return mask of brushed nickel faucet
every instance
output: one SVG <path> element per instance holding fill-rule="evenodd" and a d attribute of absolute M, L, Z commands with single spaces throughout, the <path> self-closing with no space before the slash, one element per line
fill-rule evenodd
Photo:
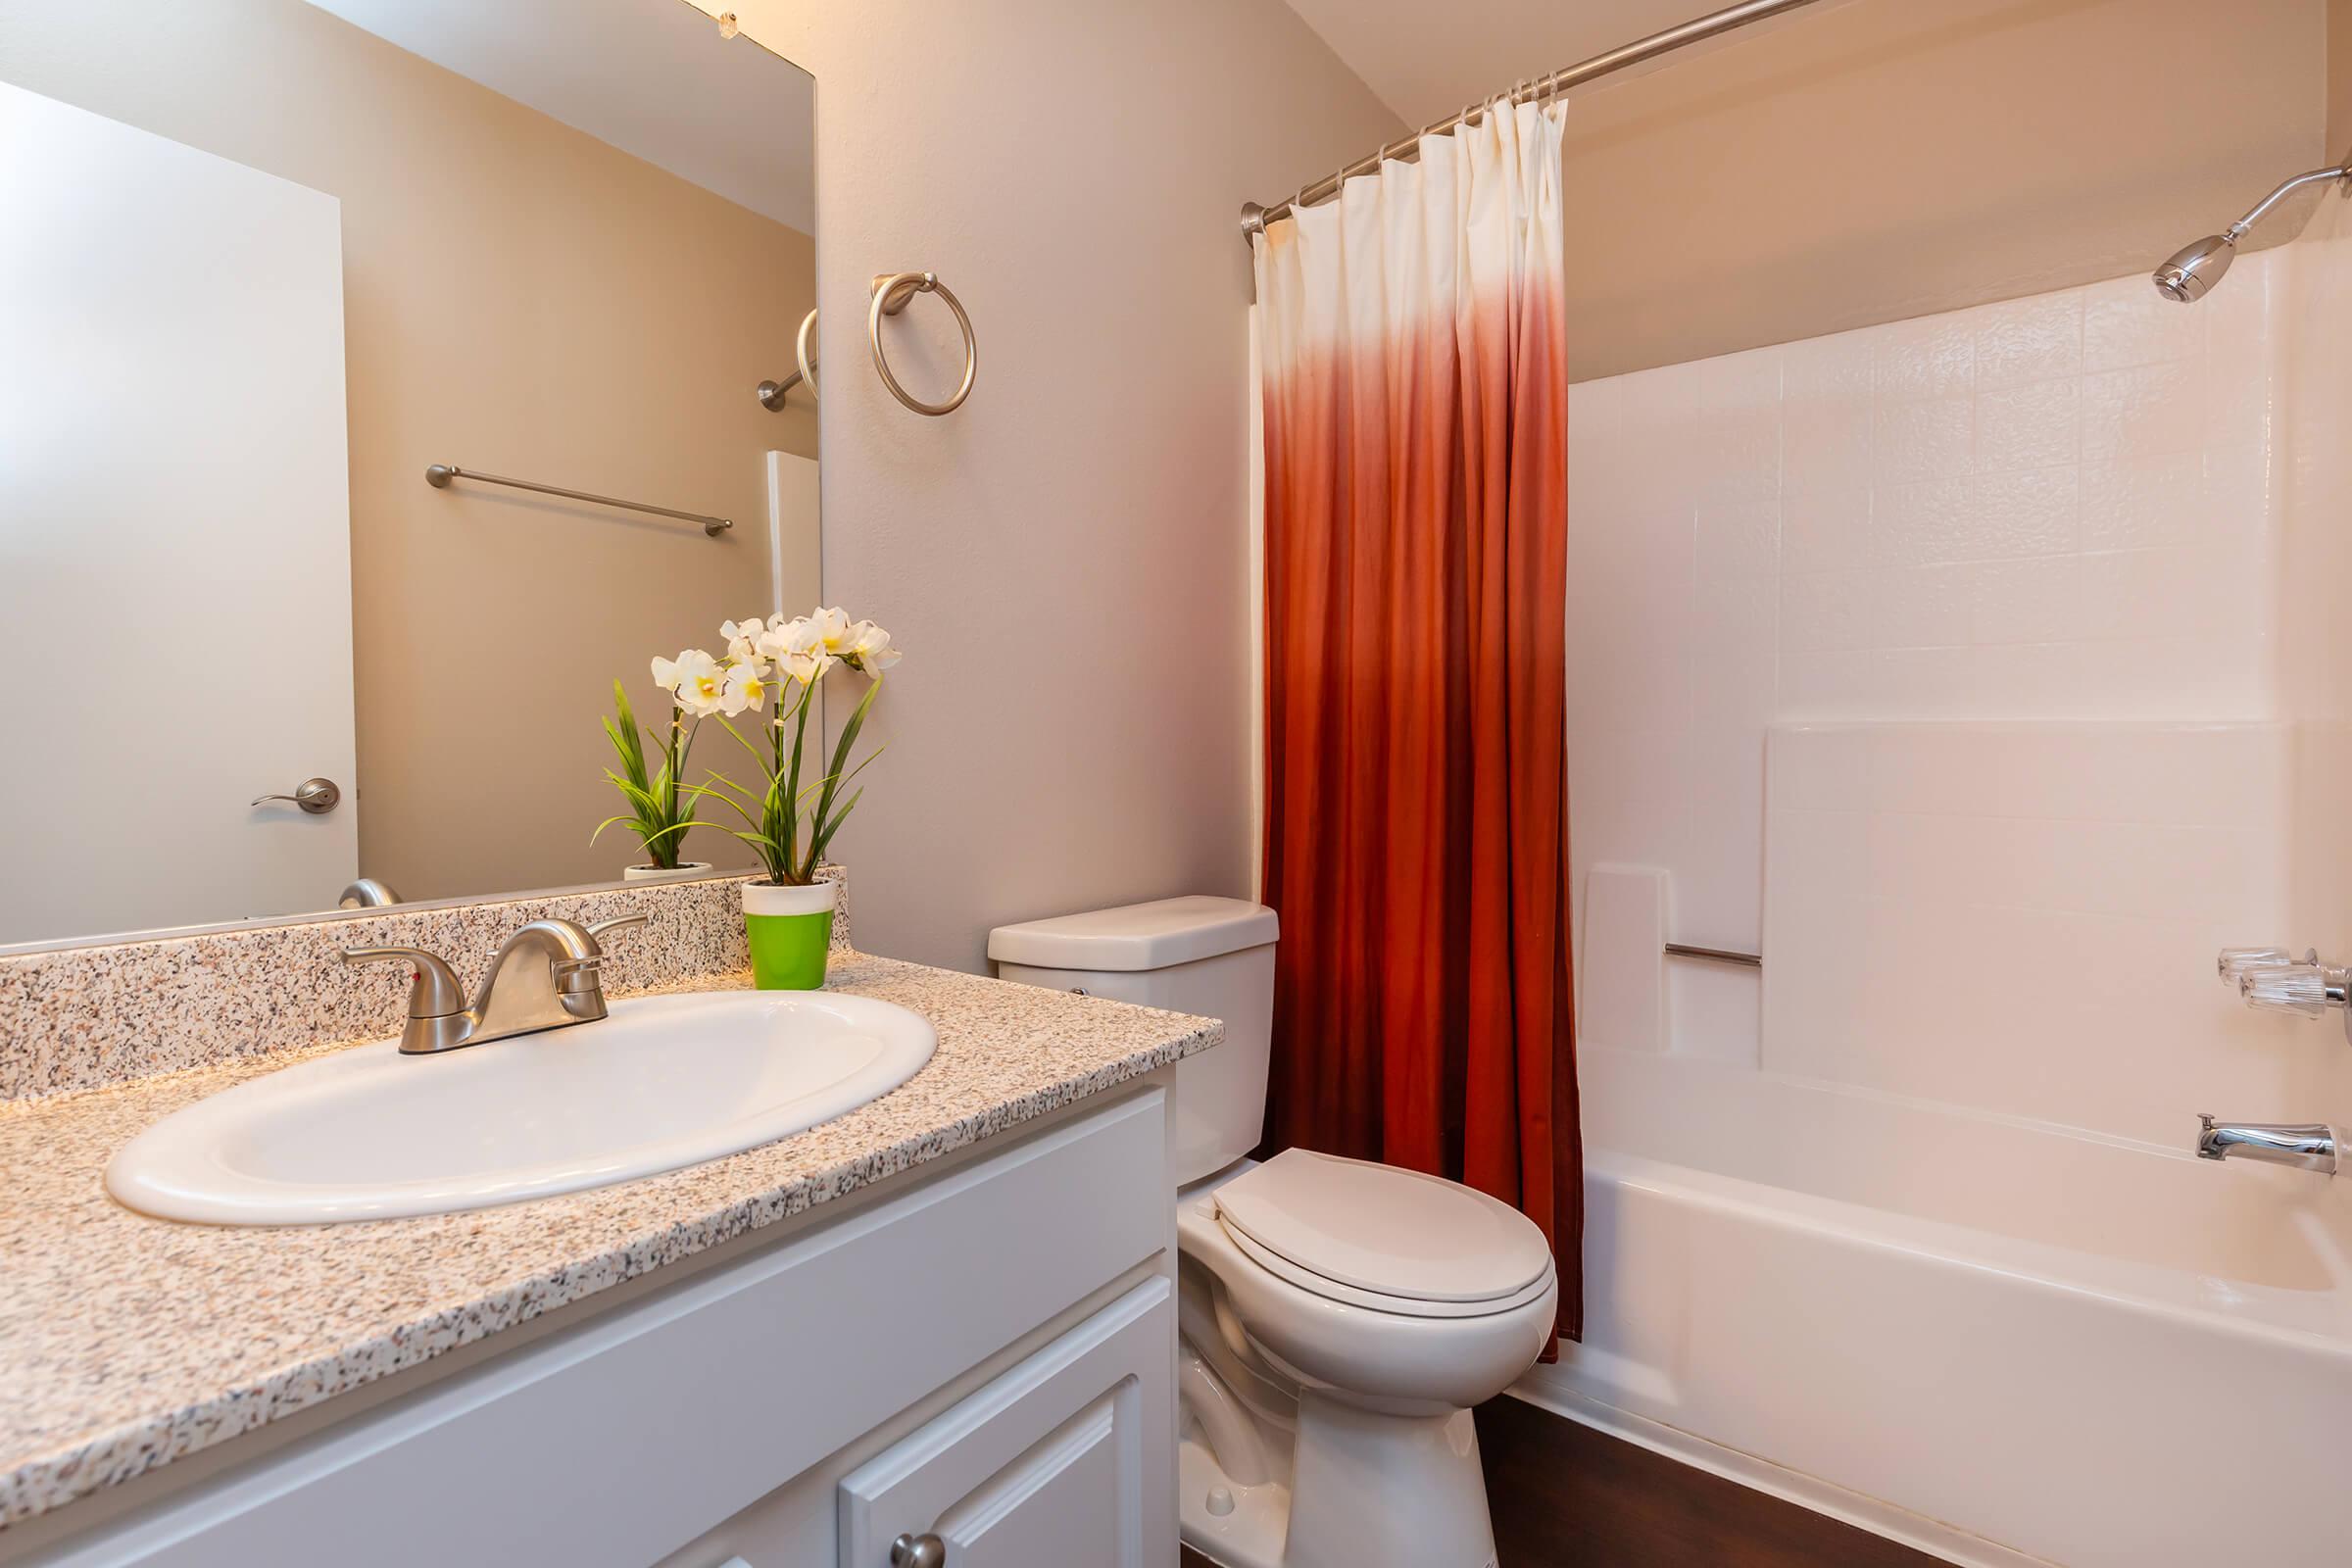
<path fill-rule="evenodd" d="M 443 958 L 420 948 L 394 946 L 342 950 L 346 963 L 406 962 L 414 965 L 409 1013 L 399 1044 L 402 1054 L 431 1054 L 523 1034 L 604 1019 L 609 1013 L 601 986 L 602 938 L 614 930 L 645 923 L 648 915 L 622 916 L 584 926 L 564 918 L 536 919 L 518 928 L 501 946 L 471 1005 L 465 1004 L 459 976 Z"/>

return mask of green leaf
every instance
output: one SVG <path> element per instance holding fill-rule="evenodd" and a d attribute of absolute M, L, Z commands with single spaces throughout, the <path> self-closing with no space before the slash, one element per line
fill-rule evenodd
<path fill-rule="evenodd" d="M 815 683 L 811 681 L 804 690 L 799 704 L 792 744 L 789 769 L 782 790 L 780 831 L 787 848 L 787 870 L 789 874 L 791 860 L 796 857 L 799 833 L 798 812 L 800 792 L 799 787 L 808 717 L 814 704 Z"/>
<path fill-rule="evenodd" d="M 601 720 L 618 767 L 606 769 L 606 776 L 631 809 L 628 815 L 607 819 L 592 834 L 591 843 L 615 822 L 627 822 L 657 865 L 669 866 L 678 858 L 677 842 L 697 821 L 693 799 L 680 799 L 684 750 L 691 744 L 693 729 L 681 725 L 673 704 L 669 735 L 666 740 L 635 715 L 621 681 L 613 681 L 614 715 Z M 645 744 L 651 739 L 662 760 L 659 770 L 649 770 Z"/>
<path fill-rule="evenodd" d="M 876 680 L 869 685 L 862 699 L 845 723 L 834 750 L 830 767 L 812 818 L 810 854 L 806 863 L 806 875 L 812 878 L 821 851 L 817 841 L 821 838 L 829 842 L 830 835 L 825 830 L 846 763 L 864 721 L 881 688 L 880 680 Z"/>
<path fill-rule="evenodd" d="M 862 797 L 862 788 L 852 795 L 818 836 L 813 846 L 810 862 L 811 868 L 820 861 L 834 836 Z"/>

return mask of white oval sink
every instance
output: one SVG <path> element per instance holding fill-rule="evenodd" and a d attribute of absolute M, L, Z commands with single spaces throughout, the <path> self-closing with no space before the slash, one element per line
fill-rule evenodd
<path fill-rule="evenodd" d="M 125 1205 L 162 1218 L 234 1225 L 281 1225 L 409 1216 L 477 1208 L 620 1182 L 745 1151 L 848 1112 L 901 1086 L 929 1060 L 937 1041 L 930 1023 L 905 1008 L 872 999 L 827 993 L 719 992 L 636 999 L 612 1004 L 610 1018 L 430 1055 L 401 1056 L 394 1039 L 355 1047 L 240 1084 L 173 1113 L 127 1144 L 107 1167 L 108 1190 Z"/>

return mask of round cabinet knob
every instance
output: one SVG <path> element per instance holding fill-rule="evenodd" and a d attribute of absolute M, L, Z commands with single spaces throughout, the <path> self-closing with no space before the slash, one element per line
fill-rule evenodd
<path fill-rule="evenodd" d="M 905 1532 L 892 1544 L 890 1562 L 892 1568 L 946 1568 L 948 1557 L 944 1542 L 937 1534 L 926 1533 L 919 1535 Z"/>
<path fill-rule="evenodd" d="M 272 802 L 291 802 L 309 814 L 322 814 L 332 811 L 340 804 L 341 790 L 334 781 L 321 777 L 313 777 L 302 782 L 292 794 L 270 794 L 256 798 L 251 804 L 256 807 Z"/>

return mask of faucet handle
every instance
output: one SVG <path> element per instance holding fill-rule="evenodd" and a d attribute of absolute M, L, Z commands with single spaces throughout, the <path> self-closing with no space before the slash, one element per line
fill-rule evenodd
<path fill-rule="evenodd" d="M 601 994 L 601 967 L 606 955 L 602 944 L 605 937 L 616 931 L 650 923 L 650 915 L 639 913 L 619 916 L 585 925 L 581 929 L 588 940 L 589 953 L 583 957 L 555 963 L 554 970 L 558 991 L 564 995 Z"/>
<path fill-rule="evenodd" d="M 391 946 L 342 950 L 341 956 L 346 963 L 406 962 L 414 966 L 409 1007 L 410 1018 L 439 1018 L 462 1012 L 466 1005 L 460 980 L 447 962 L 432 953 L 413 947 Z"/>
<path fill-rule="evenodd" d="M 2233 990 L 2241 990 L 2246 976 L 2253 972 L 2281 968 L 2300 962 L 2310 964 L 2317 962 L 2316 951 L 2309 952 L 2299 960 L 2282 948 L 2267 947 L 2263 948 L 2228 948 L 2220 951 L 2216 968 L 2222 981 Z"/>
<path fill-rule="evenodd" d="M 2329 1005 L 2344 1005 L 2347 1000 L 2346 971 L 2311 961 L 2249 969 L 2240 974 L 2238 985 L 2241 998 L 2251 1008 L 2289 1012 L 2312 1018 L 2323 1017 Z"/>
<path fill-rule="evenodd" d="M 650 923 L 650 915 L 642 913 L 619 916 L 589 924 L 584 927 L 587 934 L 601 945 L 607 934 L 633 926 L 643 926 Z"/>

